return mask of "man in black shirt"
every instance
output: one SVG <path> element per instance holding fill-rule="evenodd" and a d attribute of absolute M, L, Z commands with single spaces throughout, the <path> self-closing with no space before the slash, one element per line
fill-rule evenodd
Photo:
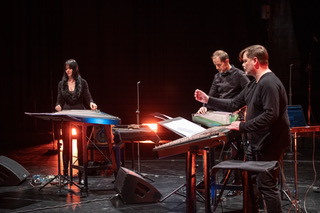
<path fill-rule="evenodd" d="M 205 103 L 217 110 L 222 110 L 233 111 L 247 105 L 247 112 L 246 121 L 235 121 L 227 128 L 246 133 L 248 138 L 249 146 L 244 157 L 248 161 L 266 161 L 279 160 L 290 143 L 290 134 L 289 121 L 287 111 L 287 97 L 285 89 L 278 77 L 268 68 L 268 53 L 264 46 L 258 45 L 254 45 L 246 48 L 240 52 L 239 57 L 243 62 L 242 65 L 247 75 L 255 77 L 238 96 L 233 99 L 221 99 L 208 96 L 202 91 L 197 89 L 195 92 L 195 99 L 200 102 Z M 260 173 L 256 175 L 257 188 L 264 197 L 268 212 L 282 212 L 280 193 L 277 184 L 279 168 L 276 173 L 275 171 L 271 176 L 265 173 Z M 257 203 L 253 203 L 253 206 L 257 212 Z"/>
<path fill-rule="evenodd" d="M 238 95 L 249 82 L 248 78 L 243 71 L 235 67 L 234 65 L 230 64 L 229 57 L 226 51 L 220 50 L 216 50 L 212 55 L 211 59 L 214 65 L 218 72 L 214 76 L 214 78 L 208 95 L 214 97 L 218 98 L 229 99 L 233 98 Z M 240 134 L 236 141 L 232 142 L 231 151 L 232 159 L 243 159 L 243 151 L 241 147 L 241 136 Z M 239 171 L 234 171 L 234 184 L 241 184 L 241 175 Z M 209 110 L 214 110 L 206 104 L 197 111 L 198 114 L 205 114 Z M 229 191 L 228 196 L 233 196 L 238 194 L 238 191 Z M 210 156 L 214 153 L 210 152 Z M 213 157 L 210 158 L 213 159 Z"/>
<path fill-rule="evenodd" d="M 208 95 L 213 97 L 222 98 L 233 98 L 240 93 L 243 89 L 249 82 L 248 78 L 243 71 L 230 64 L 229 57 L 225 51 L 221 50 L 216 50 L 212 55 L 212 59 L 213 63 L 218 71 L 215 75 Z M 211 108 L 205 105 L 199 109 L 197 113 L 203 114 L 207 112 L 208 108 L 210 110 Z"/>

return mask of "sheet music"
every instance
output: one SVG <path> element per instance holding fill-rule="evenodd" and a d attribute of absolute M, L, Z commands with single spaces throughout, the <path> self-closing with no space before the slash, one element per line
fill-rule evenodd
<path fill-rule="evenodd" d="M 179 133 L 186 136 L 187 137 L 189 137 L 193 135 L 201 132 L 205 130 L 206 129 L 202 127 L 197 124 L 194 123 L 182 118 L 178 118 L 180 119 L 174 119 L 169 122 L 163 123 L 162 124 L 162 125 Z"/>

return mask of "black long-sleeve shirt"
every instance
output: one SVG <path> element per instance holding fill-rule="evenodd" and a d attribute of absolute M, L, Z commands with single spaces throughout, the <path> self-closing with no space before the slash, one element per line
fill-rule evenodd
<path fill-rule="evenodd" d="M 247 114 L 245 122 L 241 122 L 239 128 L 240 132 L 244 132 L 247 133 L 249 143 L 250 143 L 254 151 L 258 152 L 262 155 L 264 160 L 278 160 L 281 155 L 290 142 L 290 135 L 289 122 L 287 110 L 287 97 L 285 89 L 282 83 L 274 73 L 270 72 L 263 75 L 260 79 L 258 83 L 254 80 L 247 85 L 240 94 L 233 99 L 222 99 L 211 97 L 209 97 L 208 105 L 217 110 L 233 111 L 247 105 Z"/>
<path fill-rule="evenodd" d="M 89 88 L 87 81 L 79 76 L 76 80 L 75 83 L 75 90 L 73 91 L 69 91 L 67 80 L 61 80 L 58 85 L 58 92 L 56 104 L 61 106 L 63 110 L 80 109 L 86 109 L 85 105 L 84 104 L 85 102 L 88 106 L 93 101 Z"/>
<path fill-rule="evenodd" d="M 231 65 L 231 69 L 224 73 L 216 73 L 215 75 L 210 89 L 208 95 L 213 97 L 227 99 L 233 98 L 241 92 L 249 82 L 248 78 L 243 71 Z M 207 109 L 211 109 L 210 106 L 206 105 Z"/>

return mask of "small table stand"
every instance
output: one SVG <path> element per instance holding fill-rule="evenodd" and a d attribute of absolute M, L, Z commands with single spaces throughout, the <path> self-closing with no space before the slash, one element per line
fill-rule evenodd
<path fill-rule="evenodd" d="M 295 212 L 301 212 L 301 208 L 299 205 L 298 195 L 297 190 L 297 178 L 298 180 L 297 173 L 297 162 L 298 164 L 297 157 L 297 142 L 298 134 L 305 133 L 313 133 L 313 141 L 315 141 L 315 134 L 316 132 L 320 132 L 320 126 L 305 126 L 301 127 L 292 127 L 290 132 L 294 134 L 294 153 L 295 161 L 294 159 L 295 165 L 295 195 L 293 199 L 291 201 L 292 204 L 295 208 Z"/>
<path fill-rule="evenodd" d="M 42 119 L 47 120 L 63 122 L 68 122 L 70 128 L 73 125 L 82 127 L 82 130 L 83 166 L 70 165 L 70 175 L 71 181 L 61 175 L 59 167 L 58 172 L 57 178 L 58 177 L 60 183 L 61 177 L 69 181 L 70 187 L 72 184 L 76 185 L 72 179 L 72 169 L 74 168 L 82 171 L 84 175 L 84 184 L 83 189 L 81 186 L 81 196 L 83 192 L 88 193 L 88 185 L 87 172 L 88 168 L 87 147 L 87 137 L 86 133 L 87 127 L 97 124 L 101 125 L 105 125 L 109 129 L 108 133 L 110 134 L 112 133 L 111 129 L 111 125 L 116 125 L 120 123 L 121 119 L 117 117 L 101 112 L 97 110 L 96 111 L 90 110 L 63 110 L 59 112 L 49 113 L 31 113 L 25 112 L 25 114 Z M 109 145 L 112 157 L 112 167 L 114 172 L 118 171 L 117 170 L 114 152 L 113 152 L 112 148 L 113 144 L 111 140 L 111 135 L 108 135 L 110 140 L 109 141 Z M 72 148 L 71 133 L 69 138 L 70 142 L 70 158 L 72 158 Z M 60 167 L 60 158 L 57 166 Z"/>

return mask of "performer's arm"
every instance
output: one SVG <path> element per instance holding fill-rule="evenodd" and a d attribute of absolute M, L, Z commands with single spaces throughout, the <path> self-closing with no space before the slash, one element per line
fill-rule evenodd
<path fill-rule="evenodd" d="M 58 85 L 58 92 L 56 104 L 55 109 L 57 111 L 61 111 L 64 104 L 64 100 L 61 94 L 61 91 L 63 86 L 63 82 L 61 80 Z"/>
<path fill-rule="evenodd" d="M 96 110 L 97 109 L 97 105 L 94 102 L 91 95 L 87 81 L 83 79 L 83 84 L 84 88 L 83 86 L 84 92 L 84 98 L 85 100 L 89 105 L 92 110 Z"/>

